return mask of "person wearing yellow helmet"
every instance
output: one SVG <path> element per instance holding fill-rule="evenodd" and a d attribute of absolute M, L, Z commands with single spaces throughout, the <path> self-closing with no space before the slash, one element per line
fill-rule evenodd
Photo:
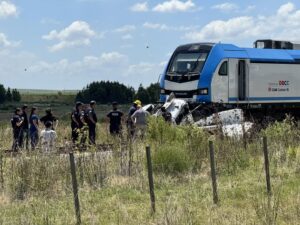
<path fill-rule="evenodd" d="M 135 136 L 139 135 L 142 139 L 144 137 L 147 127 L 147 117 L 150 116 L 150 113 L 147 111 L 143 109 L 141 104 L 139 104 L 138 106 L 137 104 L 137 109 L 131 117 L 131 119 L 133 123 L 136 130 L 134 136 Z"/>
<path fill-rule="evenodd" d="M 135 112 L 138 108 L 139 107 L 137 106 L 142 104 L 140 100 L 138 100 L 138 99 L 134 101 L 132 106 L 130 108 L 128 114 L 126 123 L 127 123 L 128 134 L 132 136 L 134 135 L 134 132 L 135 128 L 132 120 L 131 117 Z"/>
<path fill-rule="evenodd" d="M 139 105 L 141 105 L 142 104 L 140 100 L 136 100 L 135 99 L 134 104 Z"/>

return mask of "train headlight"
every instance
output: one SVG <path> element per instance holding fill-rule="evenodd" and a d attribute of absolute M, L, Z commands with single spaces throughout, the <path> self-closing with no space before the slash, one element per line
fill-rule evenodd
<path fill-rule="evenodd" d="M 160 94 L 165 94 L 165 90 L 163 89 L 161 89 L 160 92 Z"/>
<path fill-rule="evenodd" d="M 208 88 L 201 88 L 203 89 L 199 89 L 199 94 L 202 95 L 208 95 Z"/>

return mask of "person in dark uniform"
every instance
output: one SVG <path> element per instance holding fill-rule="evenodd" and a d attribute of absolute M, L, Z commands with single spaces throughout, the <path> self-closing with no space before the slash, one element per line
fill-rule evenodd
<path fill-rule="evenodd" d="M 13 141 L 12 150 L 16 153 L 21 145 L 21 143 L 20 139 L 22 127 L 24 120 L 23 116 L 22 118 L 21 116 L 22 112 L 20 108 L 16 108 L 15 112 L 11 120 L 11 124 L 13 129 Z"/>
<path fill-rule="evenodd" d="M 87 112 L 88 117 L 87 121 L 89 129 L 89 143 L 95 145 L 96 136 L 96 132 L 97 116 L 95 112 L 96 103 L 95 101 L 91 101 L 90 104 L 90 108 L 88 110 L 88 114 Z"/>
<path fill-rule="evenodd" d="M 23 148 L 24 148 L 24 143 L 25 141 L 25 146 L 27 151 L 29 148 L 29 122 L 27 112 L 28 107 L 27 105 L 23 105 L 22 109 L 21 116 L 23 119 L 22 128 L 21 126 L 20 141 L 20 147 Z"/>
<path fill-rule="evenodd" d="M 123 114 L 122 112 L 118 110 L 118 104 L 117 102 L 113 102 L 112 104 L 113 110 L 111 111 L 107 114 L 107 118 L 109 119 L 109 125 L 110 123 L 109 130 L 112 135 L 120 134 L 121 128 L 121 123 Z"/>
<path fill-rule="evenodd" d="M 137 110 L 137 106 L 141 104 L 141 101 L 140 100 L 136 100 L 132 103 L 134 104 L 130 107 L 127 117 L 127 122 L 126 120 L 128 132 L 128 135 L 129 133 L 132 137 L 134 134 L 134 125 L 132 121 L 131 117 L 135 112 Z"/>
<path fill-rule="evenodd" d="M 52 125 L 51 129 L 54 130 L 57 128 L 58 122 L 57 118 L 54 116 L 53 116 L 51 108 L 49 108 L 45 110 L 46 115 L 40 118 L 40 120 L 45 126 L 46 122 L 50 121 L 52 124 Z"/>
<path fill-rule="evenodd" d="M 81 118 L 82 116 L 82 105 L 84 105 L 80 102 L 76 102 L 76 106 L 71 115 L 71 123 L 72 135 L 72 139 L 73 143 L 77 143 L 75 142 L 78 141 L 79 134 L 80 130 L 83 126 L 83 123 Z"/>

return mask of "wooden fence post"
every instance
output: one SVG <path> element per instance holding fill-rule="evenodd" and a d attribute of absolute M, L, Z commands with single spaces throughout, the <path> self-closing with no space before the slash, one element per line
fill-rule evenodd
<path fill-rule="evenodd" d="M 80 225 L 81 223 L 80 207 L 79 200 L 78 191 L 78 187 L 76 173 L 75 161 L 73 152 L 71 152 L 69 153 L 70 159 L 70 166 L 71 170 L 72 182 L 74 198 L 74 203 L 76 215 L 77 221 L 77 225 Z"/>
<path fill-rule="evenodd" d="M 267 192 L 270 196 L 272 194 L 271 189 L 270 173 L 269 168 L 269 156 L 268 151 L 267 138 L 265 135 L 263 138 L 263 144 L 264 160 L 265 168 L 266 180 L 267 188 Z"/>
<path fill-rule="evenodd" d="M 211 175 L 213 191 L 213 200 L 214 204 L 217 204 L 219 202 L 217 190 L 217 184 L 216 173 L 215 164 L 214 151 L 213 142 L 211 141 L 209 141 L 210 160 L 211 170 Z"/>
<path fill-rule="evenodd" d="M 151 158 L 150 146 L 147 146 L 146 149 L 147 162 L 148 174 L 149 185 L 150 195 L 151 205 L 152 213 L 155 213 L 155 198 L 154 187 L 153 174 Z"/>
<path fill-rule="evenodd" d="M 129 151 L 128 166 L 128 176 L 131 176 L 132 172 L 132 159 L 133 161 L 132 152 L 133 152 L 132 149 L 132 137 L 129 137 Z"/>
<path fill-rule="evenodd" d="M 4 155 L 0 154 L 0 177 L 1 187 L 3 190 L 4 186 L 4 182 L 3 167 L 3 156 Z"/>

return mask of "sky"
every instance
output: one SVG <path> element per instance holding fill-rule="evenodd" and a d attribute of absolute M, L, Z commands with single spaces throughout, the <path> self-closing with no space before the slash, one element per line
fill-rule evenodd
<path fill-rule="evenodd" d="M 256 39 L 268 38 L 295 41 L 300 41 L 300 2 L 279 0 L 229 1 L 212 0 L 208 1 L 192 0 L 68 0 L 0 0 L 0 83 L 6 87 L 26 89 L 44 89 L 67 90 L 81 89 L 91 82 L 104 80 L 117 81 L 136 88 L 141 84 L 146 87 L 151 83 L 157 82 L 167 63 L 172 53 L 178 45 L 196 42 L 218 42 L 235 44 L 241 47 L 251 47 Z"/>

